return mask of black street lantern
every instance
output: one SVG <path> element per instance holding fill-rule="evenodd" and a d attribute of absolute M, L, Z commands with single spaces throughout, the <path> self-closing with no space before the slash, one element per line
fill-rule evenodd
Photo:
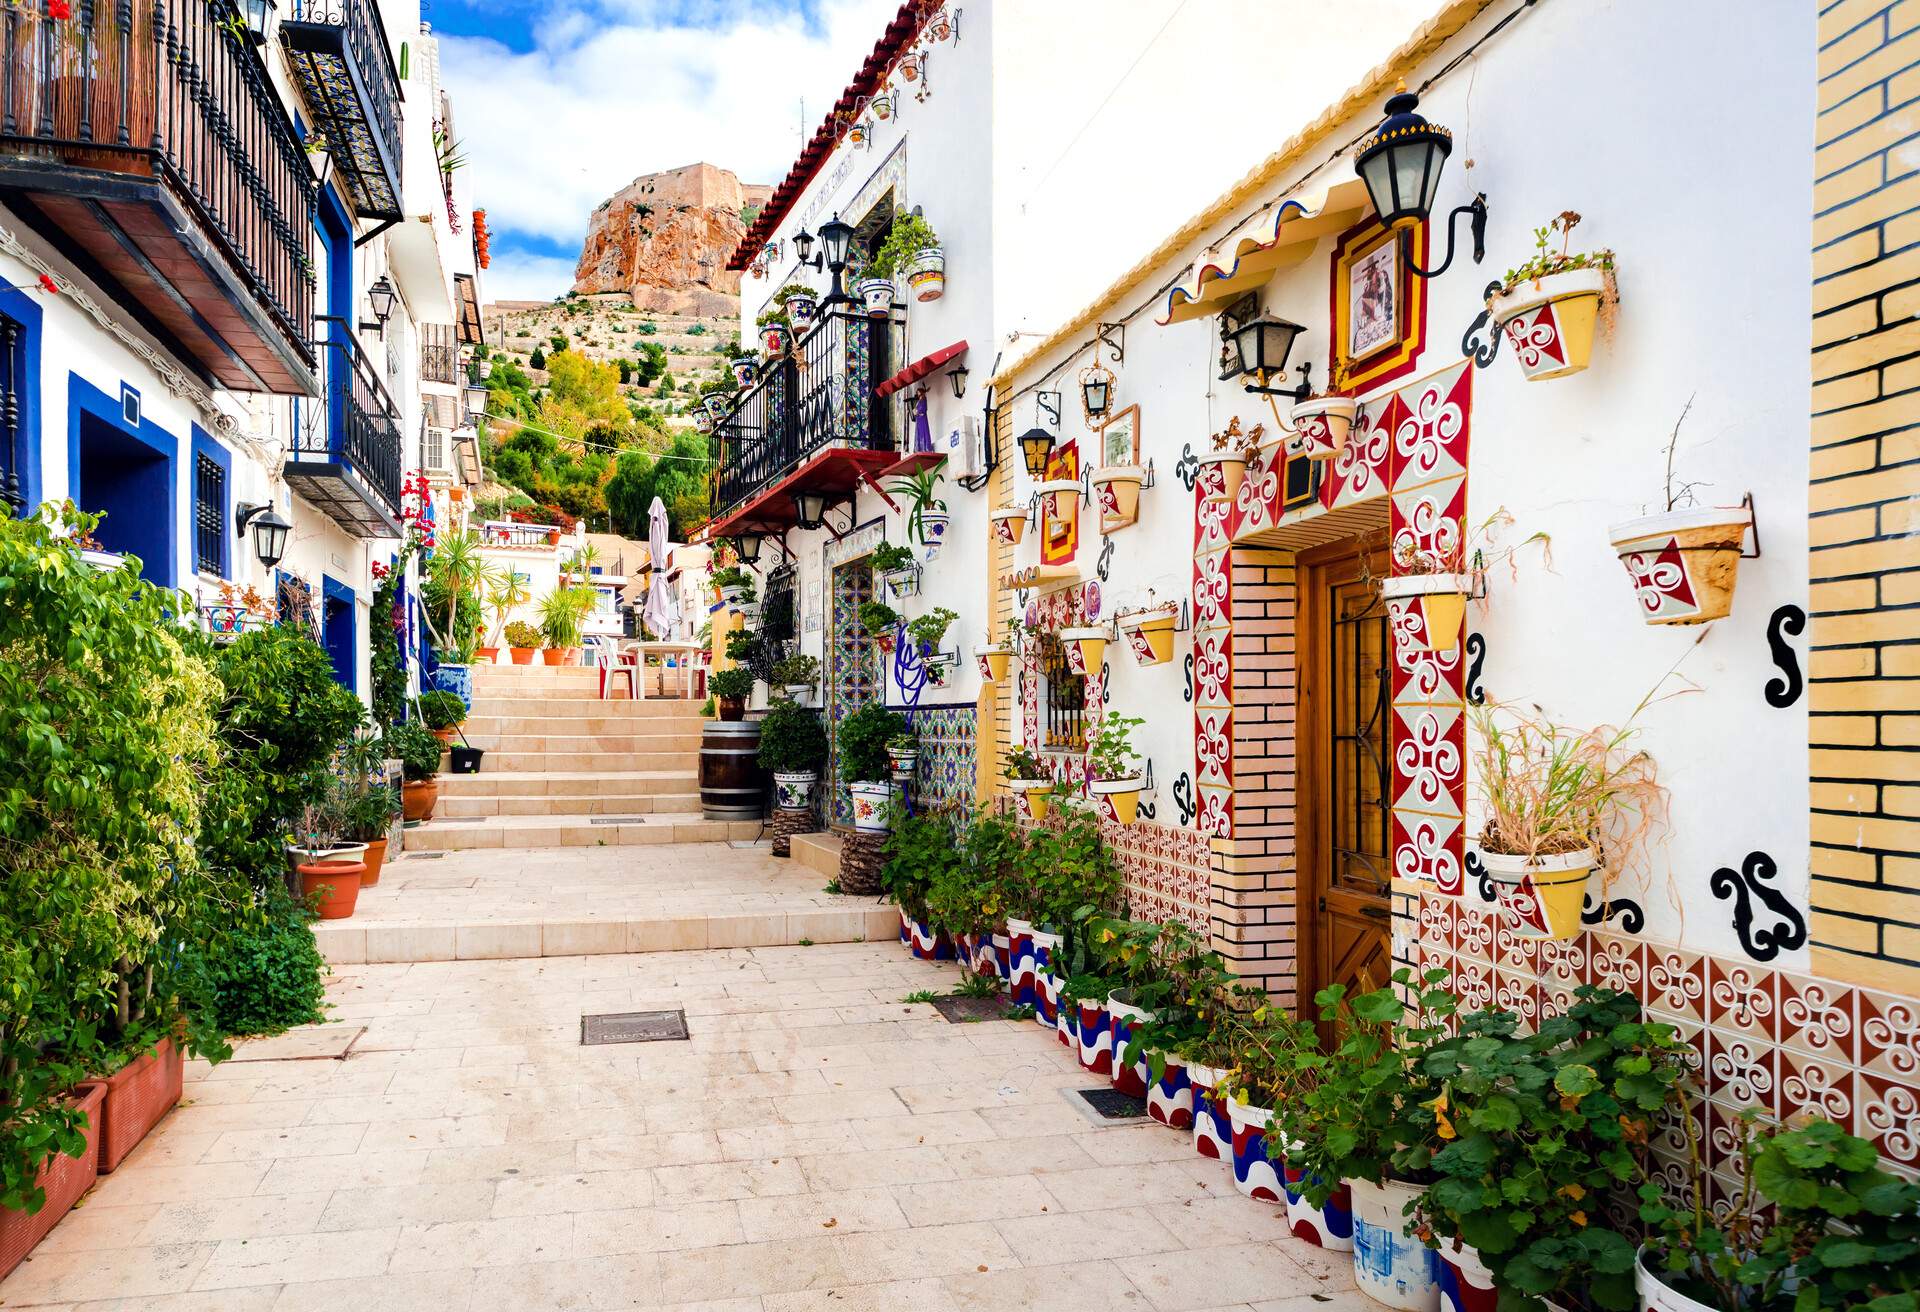
<path fill-rule="evenodd" d="M 823 524 L 828 498 L 825 493 L 806 491 L 797 491 L 792 494 L 795 508 L 797 527 L 806 530 L 819 529 Z"/>
<path fill-rule="evenodd" d="M 1267 386 L 1270 379 L 1284 376 L 1287 360 L 1295 339 L 1304 330 L 1302 325 L 1263 314 L 1241 323 L 1227 335 L 1236 354 L 1239 374 L 1255 381 L 1245 384 L 1248 392 L 1266 395 L 1287 396 L 1302 402 L 1311 394 L 1309 379 L 1311 365 L 1306 363 L 1299 367 L 1303 382 L 1297 389 L 1290 389 Z"/>
<path fill-rule="evenodd" d="M 969 370 L 963 365 L 948 371 L 947 377 L 952 389 L 952 393 L 956 400 L 964 398 Z"/>
<path fill-rule="evenodd" d="M 251 40 L 257 46 L 265 46 L 267 38 L 269 26 L 275 7 L 272 0 L 245 0 L 246 19 Z"/>
<path fill-rule="evenodd" d="M 1034 427 L 1024 432 L 1018 440 L 1021 448 L 1026 469 L 1030 477 L 1037 480 L 1045 476 L 1054 445 L 1054 436 L 1042 428 Z"/>
<path fill-rule="evenodd" d="M 1387 117 L 1373 133 L 1358 144 L 1355 167 L 1384 226 L 1406 232 L 1429 220 L 1444 166 L 1452 147 L 1451 131 L 1429 121 L 1417 112 L 1418 95 L 1407 91 L 1403 82 L 1386 104 Z M 1478 194 L 1473 202 L 1452 211 L 1448 221 L 1448 253 L 1440 266 L 1426 271 L 1414 264 L 1409 250 L 1406 263 L 1411 272 L 1426 279 L 1440 275 L 1451 263 L 1454 252 L 1454 225 L 1462 213 L 1471 216 L 1475 263 L 1484 259 L 1485 197 Z M 1404 250 L 1411 239 L 1404 235 L 1401 240 Z"/>
<path fill-rule="evenodd" d="M 822 256 L 833 280 L 825 303 L 832 304 L 847 299 L 842 284 L 842 275 L 847 266 L 852 241 L 855 231 L 853 226 L 842 221 L 836 213 L 832 219 L 820 226 L 818 234 L 823 246 Z"/>
<path fill-rule="evenodd" d="M 269 503 L 242 503 L 236 509 L 236 525 L 238 533 L 244 537 L 251 523 L 256 555 L 264 567 L 271 569 L 283 559 L 291 525 L 277 514 Z"/>
<path fill-rule="evenodd" d="M 397 298 L 397 294 L 389 278 L 384 274 L 367 290 L 369 304 L 377 321 L 377 325 L 361 324 L 362 330 L 375 325 L 383 335 L 387 323 L 393 313 Z"/>
<path fill-rule="evenodd" d="M 746 566 L 753 566 L 760 556 L 764 535 L 758 532 L 743 531 L 735 534 L 733 541 L 734 547 L 741 563 Z"/>

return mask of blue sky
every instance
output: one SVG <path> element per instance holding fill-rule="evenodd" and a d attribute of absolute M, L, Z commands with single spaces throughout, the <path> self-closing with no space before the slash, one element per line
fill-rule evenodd
<path fill-rule="evenodd" d="M 487 209 L 494 238 L 485 292 L 491 300 L 548 297 L 566 290 L 591 209 L 636 176 L 703 160 L 732 170 L 749 182 L 776 183 L 898 8 L 898 0 L 595 0 L 537 6 L 515 0 L 425 0 L 424 18 L 441 38 L 442 79 L 452 93 L 456 134 L 471 162 L 475 204 Z"/>

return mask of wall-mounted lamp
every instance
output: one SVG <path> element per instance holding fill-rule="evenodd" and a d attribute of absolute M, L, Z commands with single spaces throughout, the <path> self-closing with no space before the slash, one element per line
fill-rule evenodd
<path fill-rule="evenodd" d="M 1054 445 L 1054 436 L 1043 429 L 1036 427 L 1028 430 L 1018 439 L 1026 470 L 1032 479 L 1044 478 Z"/>
<path fill-rule="evenodd" d="M 822 256 L 832 277 L 831 286 L 825 304 L 830 305 L 847 299 L 842 283 L 842 275 L 847 266 L 854 230 L 853 226 L 842 221 L 836 213 L 832 219 L 820 226 L 818 235 L 823 247 Z"/>
<path fill-rule="evenodd" d="M 956 400 L 964 398 L 969 370 L 962 364 L 949 371 L 946 376 L 952 388 L 952 393 Z"/>
<path fill-rule="evenodd" d="M 489 391 L 485 384 L 479 381 L 470 381 L 463 388 L 463 396 L 468 417 L 472 419 L 483 417 L 489 397 Z"/>
<path fill-rule="evenodd" d="M 1284 377 L 1287 359 L 1294 341 L 1303 330 L 1302 325 L 1263 314 L 1239 324 L 1227 336 L 1236 354 L 1239 374 L 1256 380 L 1245 385 L 1246 391 L 1264 395 L 1289 397 L 1298 402 L 1306 400 L 1312 393 L 1309 380 L 1311 364 L 1302 364 L 1298 369 L 1303 381 L 1298 388 L 1290 389 L 1267 386 L 1269 378 Z"/>
<path fill-rule="evenodd" d="M 395 308 L 397 294 L 389 278 L 383 274 L 368 290 L 368 301 L 378 323 L 372 324 L 363 321 L 358 325 L 363 331 L 368 330 L 378 331 L 384 336 L 385 327 Z"/>
<path fill-rule="evenodd" d="M 235 509 L 237 535 L 244 537 L 251 523 L 253 533 L 255 554 L 264 567 L 271 569 L 283 559 L 291 525 L 277 514 L 270 503 L 252 503 L 242 502 Z"/>
<path fill-rule="evenodd" d="M 1448 252 L 1438 268 L 1420 269 L 1411 258 L 1411 229 L 1429 219 L 1443 168 L 1452 146 L 1450 129 L 1430 122 L 1417 112 L 1418 95 L 1405 90 L 1404 81 L 1386 104 L 1387 119 L 1359 144 L 1354 165 L 1383 224 L 1398 229 L 1407 267 L 1416 277 L 1433 278 L 1445 272 L 1454 258 L 1457 221 L 1463 215 L 1469 215 L 1475 264 L 1483 260 L 1487 208 L 1484 194 L 1477 194 L 1471 203 L 1455 208 L 1448 217 Z"/>
<path fill-rule="evenodd" d="M 741 563 L 746 566 L 752 566 L 758 562 L 765 536 L 758 532 L 743 531 L 735 534 L 733 538 L 733 545 Z"/>
<path fill-rule="evenodd" d="M 797 527 L 806 530 L 818 529 L 823 526 L 828 497 L 823 492 L 797 491 L 793 495 Z"/>
<path fill-rule="evenodd" d="M 1089 422 L 1106 417 L 1110 407 L 1115 375 L 1096 361 L 1080 372 L 1079 379 L 1084 412 Z"/>

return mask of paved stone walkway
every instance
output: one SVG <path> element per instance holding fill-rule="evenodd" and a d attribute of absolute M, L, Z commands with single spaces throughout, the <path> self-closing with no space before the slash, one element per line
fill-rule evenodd
<path fill-rule="evenodd" d="M 332 1023 L 244 1047 L 233 1063 L 189 1066 L 186 1102 L 0 1288 L 0 1307 L 179 1312 L 341 1312 L 668 1308 L 684 1312 L 949 1311 L 1376 1312 L 1351 1285 L 1350 1262 L 1290 1238 L 1275 1208 L 1237 1195 L 1226 1165 L 1193 1156 L 1188 1136 L 1147 1122 L 1098 1125 L 1070 1091 L 1095 1086 L 1060 1045 L 1028 1021 L 953 1025 L 903 995 L 954 986 L 954 969 L 915 963 L 893 942 L 347 967 L 331 985 Z M 692 1040 L 639 1046 L 581 1047 L 581 1013 L 684 1007 Z"/>

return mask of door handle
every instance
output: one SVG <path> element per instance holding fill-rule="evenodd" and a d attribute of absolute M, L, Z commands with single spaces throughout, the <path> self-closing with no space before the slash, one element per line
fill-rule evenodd
<path fill-rule="evenodd" d="M 1391 914 L 1388 907 L 1370 905 L 1359 908 L 1361 914 L 1369 918 L 1380 919 L 1389 919 Z"/>

